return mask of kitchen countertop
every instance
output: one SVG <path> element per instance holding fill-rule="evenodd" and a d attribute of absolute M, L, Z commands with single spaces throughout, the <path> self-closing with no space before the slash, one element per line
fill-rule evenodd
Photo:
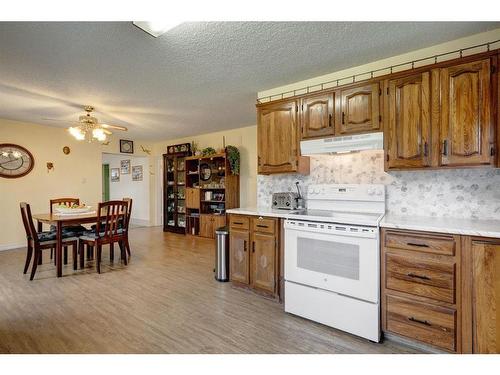
<path fill-rule="evenodd" d="M 227 209 L 225 213 L 234 214 L 248 215 L 257 216 L 265 216 L 270 217 L 287 218 L 290 213 L 295 211 L 291 210 L 280 210 L 264 207 L 246 207 L 244 208 L 239 208 Z"/>
<path fill-rule="evenodd" d="M 485 220 L 463 219 L 444 217 L 439 218 L 435 217 L 413 216 L 399 216 L 391 214 L 386 214 L 380 223 L 380 226 L 386 228 L 413 230 L 422 231 L 442 233 L 487 237 L 500 238 L 500 220 Z"/>

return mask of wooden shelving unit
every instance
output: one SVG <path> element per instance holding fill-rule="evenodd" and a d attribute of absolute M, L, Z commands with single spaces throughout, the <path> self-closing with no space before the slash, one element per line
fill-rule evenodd
<path fill-rule="evenodd" d="M 226 224 L 226 217 L 225 213 L 227 209 L 232 208 L 239 207 L 239 191 L 240 187 L 239 176 L 230 173 L 230 167 L 225 153 L 219 153 L 209 156 L 191 156 L 186 158 L 186 170 L 185 174 L 186 188 L 186 233 L 192 235 L 213 238 L 215 237 L 215 229 Z"/>
<path fill-rule="evenodd" d="M 167 146 L 168 153 L 163 155 L 164 161 L 164 222 L 164 231 L 179 233 L 185 233 L 186 229 L 186 207 L 185 203 L 186 199 L 186 189 L 185 158 L 191 155 L 190 144 L 185 144 Z"/>

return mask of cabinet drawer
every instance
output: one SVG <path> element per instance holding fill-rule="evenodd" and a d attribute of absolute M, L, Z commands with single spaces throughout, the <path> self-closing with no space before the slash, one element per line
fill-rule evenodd
<path fill-rule="evenodd" d="M 249 229 L 249 218 L 245 216 L 237 215 L 230 215 L 230 227 L 233 228 Z"/>
<path fill-rule="evenodd" d="M 452 351 L 456 351 L 456 311 L 452 309 L 444 308 L 412 301 L 390 296 L 387 296 L 386 302 L 387 316 L 387 329 L 392 332 L 436 346 L 445 349 Z"/>
<path fill-rule="evenodd" d="M 436 300 L 451 303 L 455 303 L 455 263 L 438 262 L 426 259 L 422 256 L 418 257 L 414 257 L 405 255 L 397 255 L 388 253 L 385 258 L 386 264 L 386 288 Z"/>
<path fill-rule="evenodd" d="M 275 232 L 275 227 L 276 219 L 272 218 L 256 217 L 252 219 L 252 230 L 255 232 L 259 232 L 263 233 L 274 234 Z"/>
<path fill-rule="evenodd" d="M 454 236 L 437 236 L 425 234 L 410 233 L 386 232 L 385 239 L 385 246 L 387 247 L 418 251 L 428 253 L 453 256 L 455 253 L 456 242 Z"/>

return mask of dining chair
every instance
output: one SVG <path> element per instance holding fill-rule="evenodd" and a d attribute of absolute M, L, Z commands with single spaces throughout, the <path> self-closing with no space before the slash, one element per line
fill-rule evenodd
<path fill-rule="evenodd" d="M 127 266 L 127 256 L 124 244 L 127 239 L 124 227 L 120 225 L 120 222 L 126 222 L 128 213 L 128 202 L 115 200 L 99 203 L 97 211 L 97 222 L 95 230 L 85 231 L 79 238 L 79 244 L 80 264 L 82 269 L 84 265 L 84 246 L 91 247 L 96 249 L 96 260 L 98 273 L 102 273 L 100 265 L 102 256 L 102 246 L 109 243 L 110 247 L 115 243 L 119 243 L 121 251 L 121 258 Z"/>
<path fill-rule="evenodd" d="M 34 251 L 34 257 L 30 280 L 33 280 L 40 259 L 42 255 L 42 250 L 55 248 L 56 244 L 56 233 L 51 231 L 39 232 L 36 229 L 33 220 L 30 205 L 25 202 L 21 202 L 20 207 L 23 224 L 26 232 L 27 242 L 27 256 L 23 273 L 26 274 Z M 78 238 L 69 234 L 63 234 L 62 242 L 64 247 L 72 246 L 73 250 L 73 268 L 77 270 L 77 250 Z"/>
<path fill-rule="evenodd" d="M 131 253 L 128 234 L 129 234 L 129 226 L 131 217 L 132 207 L 133 200 L 130 198 L 123 198 L 123 201 L 127 202 L 128 206 L 127 211 L 127 216 L 124 222 L 123 229 L 124 227 L 125 233 L 125 239 L 123 243 L 125 247 L 126 253 L 130 259 Z"/>

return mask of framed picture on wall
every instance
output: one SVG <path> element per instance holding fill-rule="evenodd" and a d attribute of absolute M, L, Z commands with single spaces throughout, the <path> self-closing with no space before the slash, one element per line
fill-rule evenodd
<path fill-rule="evenodd" d="M 120 169 L 118 168 L 111 168 L 111 172 L 110 176 L 111 182 L 119 182 L 120 180 Z"/>
<path fill-rule="evenodd" d="M 132 180 L 135 181 L 142 181 L 143 179 L 143 166 L 139 165 L 140 166 L 132 166 Z"/>
<path fill-rule="evenodd" d="M 133 141 L 120 139 L 120 153 L 126 153 L 133 154 L 134 152 L 134 148 Z"/>
<path fill-rule="evenodd" d="M 120 172 L 122 175 L 125 174 L 130 174 L 131 161 L 129 160 L 121 160 L 120 165 Z"/>

